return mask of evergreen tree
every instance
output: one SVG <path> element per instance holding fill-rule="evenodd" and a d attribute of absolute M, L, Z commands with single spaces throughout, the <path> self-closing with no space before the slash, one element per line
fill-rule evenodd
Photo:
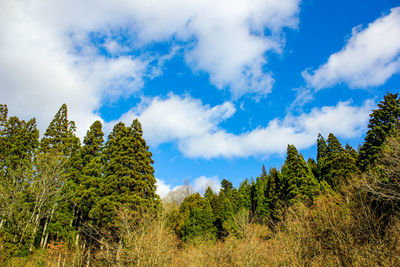
<path fill-rule="evenodd" d="M 28 249 L 31 242 L 34 230 L 32 226 L 31 213 L 32 208 L 35 204 L 32 200 L 32 188 L 34 170 L 33 163 L 34 157 L 38 144 L 39 132 L 37 128 L 35 119 L 32 119 L 27 122 L 16 117 L 8 117 L 7 105 L 0 105 L 0 204 L 0 236 L 3 242 L 7 242 L 6 247 L 12 247 L 21 250 Z"/>
<path fill-rule="evenodd" d="M 221 182 L 221 187 L 224 192 L 225 193 L 226 193 L 232 190 L 233 188 L 233 186 L 231 182 L 226 179 L 223 179 Z"/>
<path fill-rule="evenodd" d="M 398 93 L 395 94 L 389 93 L 383 97 L 385 99 L 378 104 L 378 109 L 374 110 L 370 116 L 368 128 L 369 128 L 363 144 L 359 150 L 358 164 L 361 170 L 365 171 L 369 166 L 373 165 L 379 156 L 383 144 L 388 136 L 398 136 L 400 129 L 400 98 L 398 98 Z"/>
<path fill-rule="evenodd" d="M 205 192 L 204 197 L 205 199 L 209 200 L 210 204 L 213 198 L 214 198 L 215 194 L 211 188 L 212 187 L 208 186 Z"/>
<path fill-rule="evenodd" d="M 76 201 L 78 205 L 78 208 L 76 224 L 80 233 L 81 225 L 89 224 L 94 225 L 93 219 L 90 215 L 91 210 L 97 201 L 99 201 L 99 191 L 100 187 L 103 182 L 103 166 L 101 158 L 102 148 L 103 150 L 104 134 L 102 131 L 102 125 L 100 121 L 95 121 L 90 127 L 83 141 L 84 144 L 80 150 L 80 154 L 82 165 L 81 175 L 79 179 L 79 184 L 76 193 Z M 86 237 L 89 239 L 92 237 L 88 236 Z"/>
<path fill-rule="evenodd" d="M 2 116 L 5 119 L 0 122 L 0 147 L 1 149 L 0 170 L 3 176 L 7 176 L 10 172 L 14 172 L 18 170 L 26 172 L 27 171 L 32 170 L 34 155 L 38 146 L 39 132 L 36 125 L 36 121 L 34 118 L 26 122 L 16 117 L 11 117 L 7 120 L 6 106 Z M 24 173 L 18 173 L 19 177 L 17 178 L 19 181 L 24 180 Z"/>
<path fill-rule="evenodd" d="M 328 156 L 328 148 L 327 144 L 325 140 L 321 134 L 318 134 L 317 143 L 317 168 L 316 172 L 317 174 L 316 178 L 320 181 L 323 180 L 327 172 L 326 167 L 326 160 Z"/>
<path fill-rule="evenodd" d="M 318 166 L 314 159 L 310 158 L 307 161 L 307 163 L 313 174 L 315 178 L 317 178 L 318 181 L 319 179 L 318 170 Z"/>
<path fill-rule="evenodd" d="M 176 233 L 180 236 L 181 236 L 182 232 L 182 227 L 185 221 L 189 216 L 192 209 L 199 207 L 202 200 L 202 198 L 199 193 L 195 193 L 186 197 L 182 202 L 179 207 L 179 209 L 177 213 L 172 214 L 172 217 L 170 217 L 170 223 L 169 223 L 172 229 L 174 229 Z"/>
<path fill-rule="evenodd" d="M 57 113 L 54 117 L 46 131 L 42 139 L 40 144 L 40 148 L 41 152 L 46 152 L 57 151 L 62 153 L 69 158 L 72 155 L 76 154 L 80 147 L 80 143 L 79 138 L 76 137 L 75 133 L 76 129 L 75 122 L 68 120 L 68 112 L 66 104 L 63 104 Z"/>
<path fill-rule="evenodd" d="M 255 200 L 254 198 L 255 205 L 255 214 L 260 220 L 268 218 L 270 213 L 270 209 L 268 201 L 268 175 L 265 175 L 264 170 L 263 168 L 263 172 L 260 177 L 257 177 L 255 184 Z"/>
<path fill-rule="evenodd" d="M 135 210 L 140 210 L 148 212 L 155 212 L 159 206 L 159 198 L 156 194 L 156 181 L 154 175 L 152 155 L 145 141 L 142 137 L 142 131 L 141 126 L 138 120 L 134 120 L 131 127 L 126 127 L 124 123 L 120 122 L 115 125 L 106 142 L 103 155 L 105 164 L 105 179 L 100 188 L 100 200 L 93 209 L 91 213 L 103 226 L 112 227 L 114 214 L 115 209 L 123 205 Z"/>
<path fill-rule="evenodd" d="M 292 145 L 288 145 L 287 151 L 287 155 L 285 163 L 282 169 L 282 174 L 286 182 L 286 190 L 287 198 L 289 204 L 293 203 L 296 198 L 300 196 L 302 198 L 309 201 L 316 195 L 319 189 L 318 181 L 316 180 L 307 164 L 304 160 L 302 155 L 298 153 L 296 148 Z"/>
<path fill-rule="evenodd" d="M 348 177 L 354 174 L 357 174 L 358 170 L 356 164 L 356 158 L 353 157 L 353 155 L 342 147 L 340 141 L 331 133 L 330 133 L 327 140 L 328 146 L 328 154 L 325 160 L 325 166 L 326 172 L 323 177 L 326 182 L 333 188 L 337 188 L 340 183 L 347 181 Z"/>
<path fill-rule="evenodd" d="M 251 185 L 248 180 L 249 179 L 245 179 L 240 185 L 238 192 L 238 205 L 239 209 L 244 208 L 250 211 L 252 203 L 251 192 Z"/>
<path fill-rule="evenodd" d="M 40 143 L 40 151 L 41 157 L 59 157 L 60 154 L 65 160 L 63 173 L 66 173 L 66 180 L 62 187 L 58 189 L 62 192 L 57 194 L 60 198 L 57 203 L 53 203 L 51 207 L 48 207 L 48 213 L 42 227 L 42 235 L 40 239 L 40 246 L 45 247 L 48 239 L 60 239 L 72 243 L 76 237 L 74 227 L 74 223 L 77 219 L 77 208 L 78 204 L 76 200 L 76 194 L 81 174 L 81 162 L 79 154 L 80 144 L 79 138 L 75 135 L 76 129 L 74 121 L 69 121 L 68 116 L 68 110 L 66 104 L 63 104 L 54 117 L 47 129 Z"/>
<path fill-rule="evenodd" d="M 191 209 L 189 216 L 185 220 L 183 224 L 181 232 L 181 236 L 183 241 L 189 241 L 196 237 L 202 237 L 215 238 L 216 230 L 215 225 L 214 227 L 215 218 L 211 208 L 210 204 L 207 200 L 201 199 L 199 205 Z"/>
<path fill-rule="evenodd" d="M 225 192 L 221 189 L 216 199 L 216 204 L 213 211 L 215 218 L 215 225 L 218 232 L 217 236 L 219 237 L 217 238 L 223 238 L 227 236 L 228 234 L 227 230 L 225 226 L 225 223 L 232 218 L 233 214 L 233 209 L 232 204 L 230 200 L 227 196 Z"/>
<path fill-rule="evenodd" d="M 273 220 L 278 220 L 282 214 L 283 213 L 284 205 L 283 199 L 284 199 L 282 187 L 282 180 L 281 173 L 275 168 L 271 168 L 268 175 L 266 194 L 267 196 L 267 201 L 270 212 L 269 214 L 269 218 Z"/>

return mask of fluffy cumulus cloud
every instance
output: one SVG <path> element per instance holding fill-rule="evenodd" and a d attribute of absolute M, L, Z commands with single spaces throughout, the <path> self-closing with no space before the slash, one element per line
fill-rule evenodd
<path fill-rule="evenodd" d="M 156 98 L 143 104 L 140 108 L 133 109 L 120 118 L 128 123 L 137 116 L 142 123 L 144 130 L 145 137 L 152 146 L 165 142 L 177 141 L 178 148 L 185 156 L 193 158 L 208 158 L 222 157 L 227 158 L 266 155 L 277 153 L 284 153 L 287 144 L 293 144 L 300 149 L 312 146 L 315 142 L 318 132 L 326 136 L 331 132 L 340 137 L 347 138 L 356 137 L 360 135 L 366 126 L 372 106 L 372 101 L 366 101 L 362 106 L 353 106 L 350 101 L 340 102 L 335 106 L 327 106 L 320 108 L 315 108 L 310 112 L 295 116 L 289 115 L 282 119 L 273 119 L 266 127 L 259 127 L 254 130 L 238 134 L 230 133 L 219 127 L 220 122 L 230 118 L 236 111 L 232 104 L 228 102 L 213 107 L 203 104 L 199 101 L 188 96 L 182 97 L 171 95 L 166 99 Z"/>
<path fill-rule="evenodd" d="M 364 88 L 370 86 L 376 86 L 384 84 L 391 76 L 400 72 L 400 7 L 391 9 L 390 14 L 382 17 L 371 23 L 364 30 L 360 27 L 354 28 L 352 36 L 342 50 L 331 55 L 326 63 L 321 66 L 316 70 L 303 72 L 303 75 L 309 86 L 318 89 L 333 86 L 338 83 L 347 83 L 350 87 L 357 88 Z"/>
<path fill-rule="evenodd" d="M 1 1 L 0 6 L 0 82 L 1 102 L 8 104 L 10 113 L 25 118 L 36 116 L 41 131 L 46 127 L 60 106 L 64 103 L 68 104 L 71 118 L 77 121 L 80 137 L 93 121 L 100 118 L 94 112 L 100 107 L 103 98 L 118 98 L 123 94 L 128 95 L 140 89 L 143 85 L 143 77 L 153 73 L 148 67 L 148 59 L 141 57 L 120 56 L 111 58 L 99 55 L 97 47 L 88 40 L 88 35 L 78 30 L 71 32 L 68 23 L 57 21 L 69 15 L 56 14 L 60 7 L 54 9 L 55 15 L 46 8 L 46 4 L 51 5 L 52 1 Z"/>
<path fill-rule="evenodd" d="M 219 122 L 232 116 L 236 110 L 232 103 L 228 102 L 212 107 L 203 105 L 201 101 L 188 97 L 182 98 L 176 95 L 170 94 L 166 101 L 158 97 L 143 103 L 123 115 L 119 120 L 129 123 L 138 116 L 144 128 L 146 138 L 153 146 L 165 142 L 173 140 L 183 140 L 188 138 L 192 138 L 196 136 L 203 136 L 210 132 L 216 131 Z M 114 120 L 106 125 L 112 125 L 116 123 Z"/>
<path fill-rule="evenodd" d="M 160 64 L 169 58 L 166 54 L 131 53 L 137 51 L 145 51 L 146 45 L 158 42 L 177 42 L 188 63 L 194 70 L 209 73 L 211 82 L 220 88 L 230 88 L 235 98 L 247 93 L 266 94 L 270 91 L 273 81 L 270 74 L 265 74 L 262 69 L 266 63 L 265 52 L 272 50 L 280 53 L 283 43 L 280 37 L 283 27 L 296 27 L 299 0 L 252 0 L 248 1 L 236 0 L 171 0 L 163 1 L 153 0 L 77 1 L 54 1 L 50 0 L 36 1 L 23 0 L 19 1 L 6 0 L 0 2 L 0 87 L 3 103 L 9 104 L 10 112 L 15 115 L 27 117 L 36 116 L 42 129 L 46 126 L 61 104 L 66 102 L 72 111 L 71 118 L 77 121 L 78 129 L 85 131 L 94 120 L 99 118 L 95 113 L 106 99 L 115 100 L 122 96 L 128 96 L 142 89 L 144 78 L 161 74 Z M 269 29 L 269 35 L 265 34 L 265 29 Z"/>

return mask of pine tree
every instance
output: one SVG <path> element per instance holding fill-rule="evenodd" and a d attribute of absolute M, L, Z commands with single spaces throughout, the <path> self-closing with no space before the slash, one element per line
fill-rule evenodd
<path fill-rule="evenodd" d="M 210 186 L 208 186 L 205 192 L 204 197 L 205 199 L 209 200 L 210 204 L 212 200 L 215 196 L 215 193 L 213 191 Z"/>
<path fill-rule="evenodd" d="M 174 214 L 173 215 L 171 219 L 170 217 L 170 222 L 171 228 L 175 230 L 176 233 L 181 237 L 182 237 L 182 228 L 185 221 L 189 216 L 192 209 L 199 207 L 202 200 L 202 198 L 199 193 L 195 193 L 186 197 L 182 202 L 179 207 L 178 213 Z"/>
<path fill-rule="evenodd" d="M 2 175 L 6 175 L 16 171 L 27 171 L 32 170 L 34 155 L 38 146 L 39 132 L 36 125 L 36 121 L 34 118 L 26 122 L 16 117 L 11 117 L 7 120 L 6 108 L 5 113 L 1 116 L 5 119 L 1 122 L 1 128 L 0 143 L 1 151 L 0 168 Z M 18 180 L 24 180 L 24 175 L 20 172 Z"/>
<path fill-rule="evenodd" d="M 382 147 L 387 137 L 399 135 L 400 127 L 400 98 L 398 98 L 398 93 L 395 94 L 389 93 L 383 97 L 385 99 L 378 104 L 378 109 L 374 110 L 370 116 L 368 128 L 369 128 L 363 144 L 359 150 L 358 164 L 361 170 L 364 171 L 374 164 L 378 157 Z"/>
<path fill-rule="evenodd" d="M 282 174 L 286 182 L 286 189 L 287 199 L 290 204 L 294 202 L 296 198 L 300 196 L 303 200 L 304 199 L 308 201 L 312 200 L 317 193 L 319 189 L 318 181 L 316 180 L 307 164 L 304 160 L 302 155 L 298 153 L 296 148 L 292 145 L 288 145 L 287 151 L 287 155 L 285 163 L 282 169 Z"/>
<path fill-rule="evenodd" d="M 145 140 L 144 141 L 142 127 L 137 118 L 132 122 L 131 130 L 135 139 L 135 154 L 137 173 L 136 179 L 138 182 L 138 186 L 136 189 L 136 191 L 142 199 L 141 206 L 145 206 L 149 210 L 156 211 L 159 207 L 160 202 L 159 197 L 156 193 L 156 180 L 154 176 L 154 169 L 152 165 L 154 162 L 152 158 L 152 153 L 150 152 Z"/>
<path fill-rule="evenodd" d="M 154 175 L 152 155 L 145 141 L 142 137 L 142 131 L 141 126 L 138 120 L 134 120 L 131 127 L 126 127 L 124 123 L 120 122 L 115 125 L 106 142 L 103 155 L 105 163 L 105 179 L 100 188 L 100 192 L 101 200 L 96 205 L 92 211 L 92 215 L 100 221 L 106 226 L 112 226 L 114 213 L 115 209 L 122 205 L 134 210 L 140 210 L 148 212 L 155 212 L 159 207 L 159 198 L 156 194 L 156 181 Z"/>
<path fill-rule="evenodd" d="M 358 173 L 358 169 L 356 165 L 356 158 L 353 157 L 353 155 L 342 147 L 340 141 L 331 133 L 330 133 L 327 140 L 328 146 L 328 154 L 325 160 L 325 166 L 326 172 L 323 177 L 326 182 L 333 188 L 337 188 L 339 184 L 347 181 L 350 176 Z"/>
<path fill-rule="evenodd" d="M 318 170 L 318 166 L 314 159 L 310 158 L 307 161 L 307 163 L 313 174 L 315 178 L 317 178 L 318 181 L 319 179 Z"/>
<path fill-rule="evenodd" d="M 239 209 L 244 208 L 248 210 L 250 210 L 252 205 L 251 190 L 251 186 L 248 180 L 249 179 L 245 179 L 240 185 L 238 192 L 238 205 Z"/>
<path fill-rule="evenodd" d="M 317 175 L 316 177 L 319 181 L 324 180 L 324 176 L 325 176 L 327 172 L 326 167 L 326 160 L 328 156 L 328 148 L 327 144 L 325 140 L 321 134 L 318 134 L 317 143 L 317 169 L 316 171 Z"/>
<path fill-rule="evenodd" d="M 93 219 L 90 215 L 90 211 L 99 199 L 99 191 L 100 187 L 103 182 L 103 166 L 101 158 L 102 148 L 103 150 L 104 134 L 102 131 L 102 125 L 100 121 L 95 121 L 90 127 L 83 141 L 84 144 L 80 150 L 80 154 L 82 166 L 81 175 L 79 178 L 78 186 L 75 194 L 77 206 L 77 217 L 76 224 L 79 234 L 80 232 L 81 225 L 93 225 L 94 223 Z M 85 237 L 91 241 L 90 233 L 82 232 L 88 236 Z"/>
<path fill-rule="evenodd" d="M 58 189 L 62 192 L 57 195 L 61 198 L 57 203 L 53 203 L 51 207 L 48 207 L 48 212 L 42 228 L 42 235 L 40 241 L 40 246 L 45 247 L 49 237 L 55 239 L 61 239 L 70 243 L 75 241 L 74 227 L 77 219 L 77 204 L 75 195 L 78 187 L 81 174 L 81 162 L 79 153 L 80 145 L 80 140 L 75 134 L 76 129 L 74 121 L 69 121 L 68 116 L 67 104 L 63 104 L 54 117 L 47 129 L 40 143 L 40 153 L 41 157 L 53 157 L 57 158 L 61 155 L 65 160 L 64 166 L 64 171 L 66 174 L 66 179 L 64 185 Z"/>
<path fill-rule="evenodd" d="M 227 221 L 231 219 L 233 215 L 233 209 L 232 204 L 230 200 L 227 196 L 223 189 L 221 189 L 216 199 L 215 198 L 216 204 L 214 204 L 214 208 L 213 212 L 215 217 L 215 225 L 218 232 L 217 236 L 219 237 L 217 238 L 223 238 L 227 236 L 227 230 L 224 225 Z"/>
<path fill-rule="evenodd" d="M 268 218 L 270 213 L 270 209 L 268 201 L 268 174 L 267 176 L 265 172 L 264 174 L 265 169 L 263 169 L 263 171 L 260 177 L 257 177 L 255 184 L 255 200 L 254 198 L 255 206 L 255 214 L 260 220 Z"/>
<path fill-rule="evenodd" d="M 7 105 L 0 105 L 0 204 L 0 234 L 2 237 L 2 241 L 7 243 L 6 247 L 12 247 L 24 250 L 24 246 L 29 245 L 33 233 L 31 212 L 32 208 L 35 204 L 32 200 L 32 192 L 31 188 L 33 183 L 34 166 L 34 155 L 38 146 L 39 132 L 37 128 L 35 119 L 32 119 L 27 122 L 16 117 L 8 117 Z"/>
<path fill-rule="evenodd" d="M 80 147 L 80 143 L 79 138 L 76 137 L 75 133 L 76 129 L 75 122 L 68 120 L 68 112 L 66 104 L 63 104 L 57 113 L 54 117 L 46 131 L 42 139 L 40 144 L 40 148 L 41 152 L 48 152 L 55 151 L 62 152 L 65 156 L 69 157 L 74 154 L 76 154 Z"/>
<path fill-rule="evenodd" d="M 183 224 L 181 232 L 181 236 L 183 241 L 189 241 L 197 237 L 202 237 L 215 238 L 216 230 L 215 225 L 214 227 L 215 218 L 211 208 L 210 204 L 207 200 L 201 199 L 199 205 L 191 209 L 189 216 L 185 220 Z"/>
<path fill-rule="evenodd" d="M 281 216 L 283 214 L 284 208 L 284 199 L 282 187 L 283 187 L 281 173 L 275 168 L 271 168 L 268 175 L 267 186 L 267 194 L 266 192 L 268 206 L 270 210 L 269 218 L 273 220 L 278 220 Z"/>

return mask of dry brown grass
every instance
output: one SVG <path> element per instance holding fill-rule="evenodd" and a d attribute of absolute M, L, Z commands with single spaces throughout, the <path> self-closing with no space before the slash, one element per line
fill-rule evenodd
<path fill-rule="evenodd" d="M 400 266 L 400 219 L 394 216 L 389 225 L 382 226 L 383 222 L 371 209 L 365 195 L 353 192 L 354 187 L 349 191 L 343 190 L 341 194 L 329 194 L 318 197 L 311 208 L 299 203 L 288 210 L 284 221 L 276 225 L 273 233 L 267 226 L 250 223 L 247 213 L 239 213 L 231 222 L 229 228 L 231 233 L 224 242 L 205 239 L 197 239 L 190 243 L 181 243 L 173 232 L 167 227 L 163 218 L 156 218 L 146 215 L 136 216 L 127 210 L 119 213 L 121 243 L 104 238 L 99 241 L 97 252 L 92 254 L 90 264 L 92 266 L 205 266 L 209 267 L 214 266 Z M 29 260 L 24 259 L 14 260 L 11 266 L 85 266 L 85 251 L 69 250 L 62 244 L 53 244 L 45 251 L 38 251 L 30 256 Z"/>

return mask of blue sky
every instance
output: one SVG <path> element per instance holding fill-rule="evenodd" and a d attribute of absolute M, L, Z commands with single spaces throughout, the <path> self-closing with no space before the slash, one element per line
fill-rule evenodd
<path fill-rule="evenodd" d="M 62 103 L 67 103 L 71 117 L 78 125 L 77 135 L 83 137 L 92 122 L 102 120 L 107 135 L 118 120 L 129 124 L 136 116 L 142 122 L 146 139 L 153 153 L 155 174 L 159 181 L 159 193 L 164 195 L 186 181 L 190 182 L 196 191 L 209 184 L 216 185 L 225 177 L 237 185 L 246 178 L 257 177 L 263 164 L 268 168 L 284 164 L 286 144 L 295 144 L 305 157 L 315 157 L 315 141 L 318 133 L 325 135 L 332 131 L 342 142 L 356 147 L 362 142 L 368 120 L 368 115 L 385 93 L 399 91 L 400 77 L 400 0 L 338 0 L 334 1 L 298 0 L 215 0 L 79 1 L 15 1 L 7 0 L 0 3 L 0 84 L 1 102 L 8 105 L 10 113 L 26 119 L 36 116 L 39 128 L 43 132 Z"/>

